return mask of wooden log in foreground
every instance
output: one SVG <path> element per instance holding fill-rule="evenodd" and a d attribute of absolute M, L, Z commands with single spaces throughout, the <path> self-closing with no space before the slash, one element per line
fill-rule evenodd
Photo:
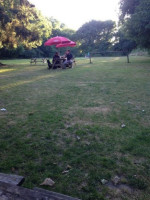
<path fill-rule="evenodd" d="M 24 181 L 25 180 L 24 177 L 16 175 L 10 174 L 8 174 L 0 173 L 0 181 L 2 182 L 9 183 L 13 185 L 21 185 Z"/>
<path fill-rule="evenodd" d="M 57 193 L 44 190 L 40 189 L 31 190 L 31 189 L 24 188 L 20 186 L 13 185 L 8 183 L 0 182 L 0 199 L 9 200 L 79 200 L 79 199 L 71 197 L 64 195 L 59 194 Z"/>
<path fill-rule="evenodd" d="M 19 186 L 23 181 L 24 179 L 24 177 L 10 174 L 6 174 L 0 173 L 0 200 L 79 200 L 79 199 L 68 196 L 54 192 L 49 191 L 44 189 L 39 188 L 29 189 Z"/>
<path fill-rule="evenodd" d="M 68 196 L 58 193 L 54 192 L 39 188 L 35 187 L 34 190 L 35 191 L 37 191 L 44 195 L 48 195 L 46 196 L 50 198 L 51 197 L 55 197 L 56 199 L 56 197 L 60 200 L 79 200 L 79 199 Z"/>

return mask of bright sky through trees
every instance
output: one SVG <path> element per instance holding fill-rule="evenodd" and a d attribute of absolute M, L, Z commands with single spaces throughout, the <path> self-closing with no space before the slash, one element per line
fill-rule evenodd
<path fill-rule="evenodd" d="M 118 7 L 119 0 L 68 0 L 56 0 L 58 1 L 50 0 L 28 0 L 32 3 L 40 10 L 44 16 L 50 17 L 52 16 L 61 22 L 65 24 L 70 28 L 75 29 L 75 30 L 82 26 L 84 23 L 88 22 L 93 19 L 98 20 L 114 20 L 116 21 L 118 17 Z"/>

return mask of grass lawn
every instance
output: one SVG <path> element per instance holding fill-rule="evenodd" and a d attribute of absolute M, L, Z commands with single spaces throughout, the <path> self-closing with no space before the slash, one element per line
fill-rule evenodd
<path fill-rule="evenodd" d="M 85 200 L 102 200 L 106 199 L 117 200 L 149 200 L 150 188 L 150 57 L 130 57 L 131 63 L 127 64 L 125 58 L 93 58 L 93 64 L 89 64 L 89 61 L 83 58 L 77 60 L 77 66 L 72 69 L 48 71 L 46 65 L 29 65 L 29 60 L 0 60 L 9 66 L 0 68 L 0 109 L 5 107 L 7 111 L 0 111 L 0 172 L 18 174 L 26 177 L 23 186 L 29 188 L 40 187 L 65 194 Z M 55 185 L 51 187 L 47 186 L 39 186 L 46 178 L 50 178 L 55 181 Z M 61 173 L 67 169 L 67 164 L 72 168 L 66 173 Z"/>

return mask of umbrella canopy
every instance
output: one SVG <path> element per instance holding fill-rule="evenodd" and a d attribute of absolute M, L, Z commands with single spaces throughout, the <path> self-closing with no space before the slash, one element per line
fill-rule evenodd
<path fill-rule="evenodd" d="M 70 43 L 59 44 L 55 46 L 57 47 L 55 48 L 66 47 L 75 47 L 76 46 L 76 42 L 70 41 Z"/>
<path fill-rule="evenodd" d="M 49 46 L 53 45 L 64 44 L 69 43 L 72 41 L 67 38 L 61 36 L 57 36 L 52 38 L 51 38 L 44 43 L 45 46 Z"/>

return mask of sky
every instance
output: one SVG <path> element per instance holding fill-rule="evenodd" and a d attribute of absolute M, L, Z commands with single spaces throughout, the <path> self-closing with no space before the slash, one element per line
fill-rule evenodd
<path fill-rule="evenodd" d="M 41 11 L 44 16 L 48 17 L 52 17 L 63 23 L 69 28 L 76 30 L 82 26 L 83 24 L 92 20 L 99 20 L 103 21 L 108 20 L 112 20 L 117 21 L 118 17 L 118 4 L 120 0 L 30 0 L 28 1 L 35 5 L 37 9 Z"/>

